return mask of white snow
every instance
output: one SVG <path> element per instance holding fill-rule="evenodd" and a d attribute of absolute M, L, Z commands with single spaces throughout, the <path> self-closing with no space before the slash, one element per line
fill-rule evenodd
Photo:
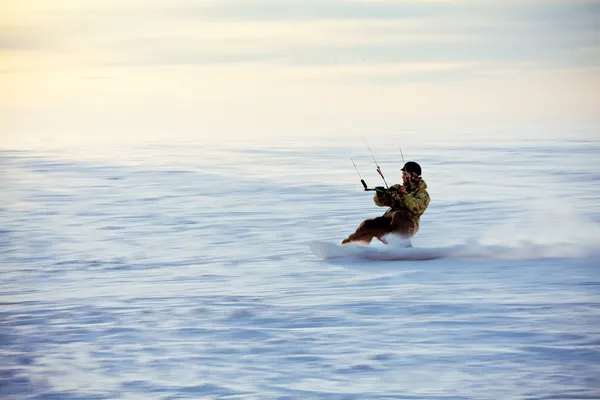
<path fill-rule="evenodd" d="M 384 213 L 363 190 L 349 157 L 353 157 L 369 186 L 381 185 L 363 142 L 257 143 L 250 145 L 167 143 L 123 148 L 11 150 L 1 151 L 0 218 L 0 396 L 4 399 L 417 399 L 585 399 L 600 398 L 600 142 L 560 141 L 549 139 L 507 144 L 477 143 L 428 145 L 404 150 L 405 157 L 421 162 L 432 199 L 413 246 L 452 249 L 452 257 L 429 261 L 318 260 L 309 250 L 309 243 L 318 240 L 339 242 L 364 219 Z M 370 143 L 389 184 L 400 180 L 398 146 L 390 139 L 387 146 Z"/>

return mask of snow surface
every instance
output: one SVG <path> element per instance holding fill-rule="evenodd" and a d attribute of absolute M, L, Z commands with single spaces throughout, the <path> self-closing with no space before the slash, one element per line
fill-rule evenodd
<path fill-rule="evenodd" d="M 0 199 L 0 399 L 585 399 L 600 398 L 600 142 L 547 140 L 503 144 L 463 143 L 406 148 L 403 155 L 421 162 L 432 199 L 413 246 L 462 249 L 449 258 L 430 261 L 317 260 L 308 248 L 312 240 L 340 241 L 364 219 L 382 214 L 362 188 L 349 158 L 353 157 L 369 186 L 381 185 L 364 144 L 285 142 L 267 144 L 160 143 L 124 148 L 6 150 L 1 152 Z M 400 179 L 398 150 L 393 143 L 372 146 L 389 183 Z"/>

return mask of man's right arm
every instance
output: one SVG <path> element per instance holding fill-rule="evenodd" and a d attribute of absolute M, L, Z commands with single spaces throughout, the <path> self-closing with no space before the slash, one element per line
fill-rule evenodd
<path fill-rule="evenodd" d="M 374 203 L 378 206 L 383 207 L 392 207 L 394 203 L 390 190 L 393 190 L 397 186 L 393 186 L 389 189 L 380 186 L 375 188 L 375 194 L 373 198 Z"/>

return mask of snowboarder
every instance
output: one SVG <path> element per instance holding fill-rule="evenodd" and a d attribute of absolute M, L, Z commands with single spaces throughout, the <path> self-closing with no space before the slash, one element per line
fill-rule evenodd
<path fill-rule="evenodd" d="M 425 181 L 421 177 L 422 170 L 419 164 L 413 161 L 408 161 L 402 168 L 403 185 L 397 184 L 388 188 L 380 187 L 375 188 L 375 194 L 373 199 L 376 205 L 390 207 L 382 216 L 366 220 L 361 223 L 355 232 L 342 241 L 342 244 L 353 242 L 363 242 L 370 243 L 372 239 L 376 238 L 386 244 L 388 244 L 384 236 L 391 233 L 396 234 L 405 239 L 409 239 L 416 234 L 419 228 L 419 219 L 429 205 L 430 199 Z"/>

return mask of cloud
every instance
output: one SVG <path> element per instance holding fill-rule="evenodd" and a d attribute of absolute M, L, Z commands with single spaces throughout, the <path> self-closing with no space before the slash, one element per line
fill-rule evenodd
<path fill-rule="evenodd" d="M 589 0 L 538 1 L 534 0 L 524 1 L 511 0 L 500 2 L 485 0 L 481 1 L 463 0 L 445 1 L 425 0 L 419 1 L 411 0 L 399 1 L 383 0 L 379 1 L 339 0 L 222 0 L 218 2 L 202 3 L 187 12 L 188 15 L 219 19 L 263 20 L 315 20 L 319 19 L 338 20 L 403 19 L 436 17 L 455 18 L 470 15 L 474 18 L 499 19 L 506 21 L 520 21 L 525 22 L 548 21 L 554 22 L 587 20 L 591 25 L 600 12 L 599 1 Z"/>
<path fill-rule="evenodd" d="M 194 2 L 183 0 L 169 3 L 154 1 L 146 5 L 136 0 L 126 0 L 83 7 L 73 3 L 74 11 L 51 21 L 54 25 L 38 29 L 44 36 L 46 48 L 56 54 L 80 54 L 81 62 L 115 66 L 237 65 L 261 63 L 287 67 L 314 67 L 417 63 L 466 63 L 496 70 L 536 63 L 542 68 L 598 65 L 598 57 L 585 49 L 597 47 L 599 39 L 600 2 L 583 0 L 567 1 L 510 1 L 502 2 L 461 0 L 431 1 L 286 0 L 221 0 L 217 2 Z M 13 38 L 4 40 L 4 47 L 28 45 Z M 456 75 L 446 70 L 438 77 L 454 79 Z M 475 68 L 469 67 L 460 73 L 479 73 Z M 75 59 L 64 57 L 66 63 Z"/>
<path fill-rule="evenodd" d="M 0 26 L 0 52 L 4 51 L 27 50 L 34 49 L 38 47 L 30 33 L 23 28 L 17 27 Z"/>
<path fill-rule="evenodd" d="M 153 114 L 147 125 L 153 129 L 162 109 L 168 110 L 163 127 L 168 130 L 177 116 L 196 129 L 206 121 L 206 129 L 227 130 L 220 125 L 232 123 L 231 130 L 242 130 L 255 123 L 255 115 L 261 115 L 266 130 L 277 116 L 282 130 L 295 120 L 298 130 L 310 122 L 316 130 L 325 121 L 342 121 L 340 131 L 395 123 L 399 119 L 424 120 L 436 115 L 449 119 L 508 121 L 507 115 L 525 119 L 532 114 L 539 120 L 560 119 L 567 114 L 573 119 L 597 119 L 597 86 L 600 61 L 598 25 L 600 18 L 599 2 L 572 0 L 443 1 L 237 0 L 202 1 L 182 0 L 93 0 L 82 2 L 62 0 L 41 8 L 40 3 L 23 14 L 35 16 L 35 21 L 13 25 L 20 29 L 0 30 L 0 61 L 5 82 L 20 97 L 6 96 L 0 107 L 47 110 L 79 108 L 80 121 L 109 125 L 113 114 L 116 121 Z M 233 114 L 248 114 L 235 126 Z M 348 118 L 348 110 L 361 110 L 355 114 Z"/>
<path fill-rule="evenodd" d="M 201 10 L 201 15 L 205 17 L 220 18 L 234 18 L 246 20 L 300 20 L 331 19 L 358 19 L 362 20 L 373 19 L 407 18 L 426 17 L 446 14 L 452 11 L 452 4 L 448 2 L 441 2 L 429 1 L 415 2 L 401 1 L 397 2 L 383 1 L 372 2 L 358 1 L 314 0 L 288 0 L 284 2 L 276 0 L 260 0 L 250 1 L 228 0 L 212 3 Z"/>

